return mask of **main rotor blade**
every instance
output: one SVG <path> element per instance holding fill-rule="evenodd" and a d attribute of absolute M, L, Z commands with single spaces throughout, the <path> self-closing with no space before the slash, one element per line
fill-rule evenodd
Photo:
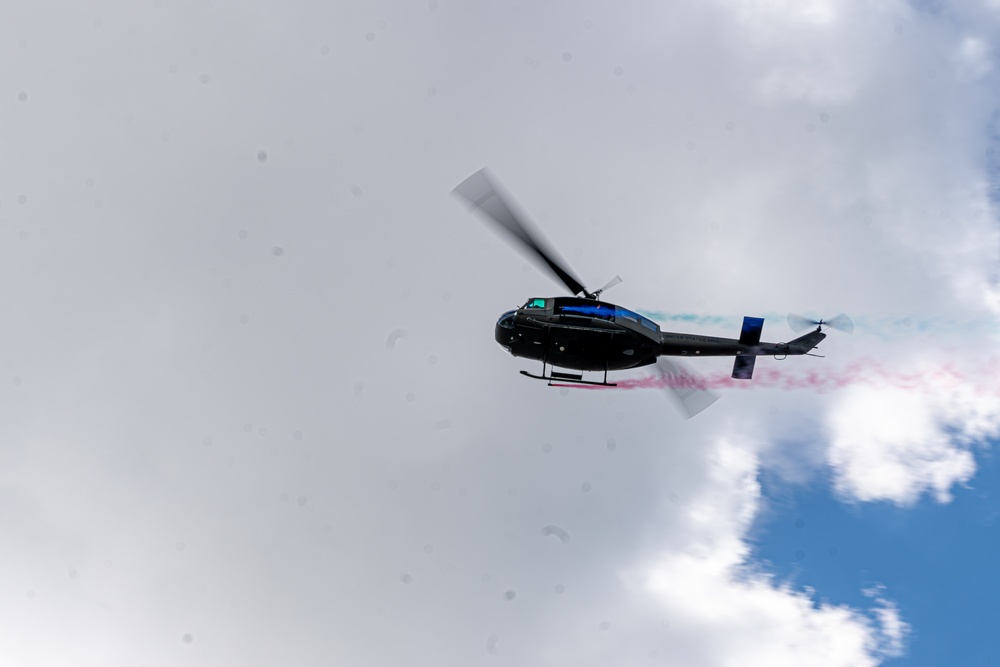
<path fill-rule="evenodd" d="M 655 363 L 665 385 L 665 388 L 672 396 L 687 419 L 694 417 L 718 400 L 718 396 L 706 388 L 703 380 L 693 371 L 678 360 L 669 360 L 660 356 Z"/>
<path fill-rule="evenodd" d="M 478 211 L 512 236 L 528 250 L 535 254 L 567 287 L 575 295 L 585 291 L 583 284 L 566 269 L 553 250 L 547 247 L 538 233 L 532 231 L 529 221 L 523 216 L 515 212 L 515 208 L 508 203 L 491 180 L 486 169 L 481 169 L 469 177 L 454 189 L 452 193 L 469 202 L 471 211 Z"/>
<path fill-rule="evenodd" d="M 620 276 L 616 276 L 603 286 L 597 290 L 593 294 L 596 296 L 598 296 L 607 290 L 623 282 Z"/>

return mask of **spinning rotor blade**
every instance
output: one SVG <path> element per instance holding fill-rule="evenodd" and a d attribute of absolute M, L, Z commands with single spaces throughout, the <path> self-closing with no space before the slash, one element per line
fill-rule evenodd
<path fill-rule="evenodd" d="M 623 282 L 620 276 L 616 276 L 602 287 L 595 291 L 593 294 L 595 298 L 605 291 Z"/>
<path fill-rule="evenodd" d="M 585 291 L 584 286 L 564 266 L 555 253 L 544 244 L 537 232 L 532 233 L 530 223 L 524 217 L 517 214 L 514 209 L 503 197 L 491 181 L 486 169 L 481 169 L 469 177 L 454 189 L 453 193 L 470 203 L 470 210 L 477 210 L 520 242 L 527 249 L 536 255 L 566 286 L 574 296 Z"/>
<path fill-rule="evenodd" d="M 656 365 L 667 390 L 677 402 L 678 406 L 687 419 L 694 417 L 718 400 L 718 396 L 706 388 L 702 379 L 685 365 L 676 360 L 672 361 L 660 356 L 656 361 Z"/>
<path fill-rule="evenodd" d="M 826 327 L 841 331 L 850 334 L 854 332 L 854 324 L 850 317 L 843 313 L 836 316 L 828 321 L 822 320 L 816 320 L 798 315 L 789 313 L 787 319 L 789 326 L 796 332 L 815 327 Z"/>

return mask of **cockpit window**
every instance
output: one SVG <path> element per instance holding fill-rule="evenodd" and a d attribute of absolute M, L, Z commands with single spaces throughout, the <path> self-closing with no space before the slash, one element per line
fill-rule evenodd
<path fill-rule="evenodd" d="M 546 299 L 542 298 L 532 298 L 523 306 L 527 309 L 546 309 Z"/>
<path fill-rule="evenodd" d="M 508 311 L 502 315 L 498 322 L 499 326 L 508 329 L 514 329 L 515 327 L 516 311 Z"/>

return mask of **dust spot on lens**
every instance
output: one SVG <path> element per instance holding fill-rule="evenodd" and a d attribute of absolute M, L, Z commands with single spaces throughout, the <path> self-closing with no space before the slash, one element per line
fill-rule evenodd
<path fill-rule="evenodd" d="M 798 529 L 800 529 L 804 528 L 805 524 L 805 520 L 801 518 L 798 518 L 795 522 L 794 526 Z"/>
<path fill-rule="evenodd" d="M 734 121 L 728 121 L 725 126 L 728 131 L 732 131 L 735 130 L 736 125 Z"/>
<path fill-rule="evenodd" d="M 325 56 L 330 54 L 330 47 L 326 45 L 325 45 L 320 48 L 320 53 Z"/>
<path fill-rule="evenodd" d="M 573 56 L 570 52 L 564 52 L 562 55 L 562 60 L 565 62 L 569 62 L 571 61 Z"/>
<path fill-rule="evenodd" d="M 830 119 L 830 115 L 826 112 L 825 111 L 820 113 L 820 118 L 821 122 L 826 123 L 828 123 Z"/>
<path fill-rule="evenodd" d="M 282 492 L 279 496 L 280 501 L 282 502 L 286 502 L 288 501 L 290 497 L 288 493 L 286 492 Z"/>
<path fill-rule="evenodd" d="M 587 493 L 591 490 L 592 486 L 590 482 L 585 482 L 581 484 L 581 491 L 585 493 Z"/>
<path fill-rule="evenodd" d="M 412 583 L 413 580 L 411 575 L 407 573 L 404 573 L 400 575 L 400 581 L 404 584 L 408 584 Z"/>
<path fill-rule="evenodd" d="M 542 446 L 542 451 L 547 454 L 551 452 L 552 450 L 552 445 L 549 443 L 544 443 Z"/>
<path fill-rule="evenodd" d="M 27 100 L 28 96 L 26 92 L 21 90 L 18 94 L 18 100 L 22 102 L 28 101 Z"/>
<path fill-rule="evenodd" d="M 622 67 L 617 65 L 614 69 L 614 74 L 619 77 L 623 75 L 624 71 Z"/>
<path fill-rule="evenodd" d="M 486 645 L 486 649 L 489 654 L 495 654 L 497 651 L 497 647 L 498 637 L 496 634 L 492 634 L 487 638 Z"/>
<path fill-rule="evenodd" d="M 410 392 L 406 394 L 406 398 L 407 402 L 412 403 L 415 401 L 416 397 L 414 393 Z"/>
<path fill-rule="evenodd" d="M 359 397 L 363 394 L 364 390 L 364 383 L 360 381 L 356 381 L 353 386 L 353 392 L 355 396 Z"/>
<path fill-rule="evenodd" d="M 429 86 L 426 91 L 426 93 L 428 97 L 432 97 L 436 95 L 437 93 L 437 88 L 434 86 Z"/>
<path fill-rule="evenodd" d="M 301 507 L 306 505 L 308 501 L 308 497 L 304 495 L 300 495 L 297 499 L 297 504 Z"/>
<path fill-rule="evenodd" d="M 609 452 L 614 452 L 617 448 L 617 444 L 614 438 L 609 438 L 606 443 L 606 447 Z"/>
<path fill-rule="evenodd" d="M 259 162 L 263 163 L 267 161 L 268 157 L 267 151 L 261 150 L 257 152 L 257 158 Z"/>
<path fill-rule="evenodd" d="M 360 187 L 356 185 L 350 186 L 350 191 L 355 198 L 361 198 L 363 195 L 363 191 Z"/>
<path fill-rule="evenodd" d="M 178 552 L 182 552 L 186 550 L 186 544 L 183 542 L 177 542 L 175 546 L 175 548 Z"/>
<path fill-rule="evenodd" d="M 433 425 L 435 430 L 445 430 L 450 428 L 452 424 L 451 420 L 448 419 L 436 420 Z"/>
<path fill-rule="evenodd" d="M 19 195 L 18 194 L 17 200 L 19 204 L 26 204 L 27 200 L 27 196 L 23 194 Z"/>
<path fill-rule="evenodd" d="M 68 576 L 72 579 L 77 579 L 79 575 L 78 571 L 74 568 L 69 568 L 67 571 Z"/>
<path fill-rule="evenodd" d="M 543 536 L 553 536 L 558 538 L 563 543 L 568 543 L 571 538 L 569 533 L 561 527 L 554 525 L 547 525 L 541 528 L 541 532 Z"/>
<path fill-rule="evenodd" d="M 192 643 L 193 639 L 193 635 L 189 633 L 185 633 L 182 638 L 183 642 L 188 644 Z"/>
<path fill-rule="evenodd" d="M 507 601 L 511 601 L 514 600 L 516 596 L 516 592 L 513 590 L 508 590 L 504 593 L 504 597 Z"/>
<path fill-rule="evenodd" d="M 385 344 L 387 349 L 393 349 L 399 340 L 407 337 L 408 333 L 405 329 L 398 328 L 391 331 L 388 336 Z"/>
<path fill-rule="evenodd" d="M 599 624 L 600 630 L 605 631 L 609 630 L 611 624 L 607 621 L 603 621 Z"/>
<path fill-rule="evenodd" d="M 272 255 L 276 257 L 282 257 L 285 253 L 284 248 L 280 246 L 274 246 L 271 251 Z"/>
<path fill-rule="evenodd" d="M 556 594 L 562 594 L 565 590 L 565 588 L 563 584 L 559 584 L 555 585 L 554 590 Z"/>
<path fill-rule="evenodd" d="M 210 81 L 210 76 L 206 74 L 203 74 L 199 76 L 199 82 L 204 85 L 207 85 Z"/>
<path fill-rule="evenodd" d="M 375 39 L 375 33 L 370 31 L 366 33 L 365 38 L 368 42 L 373 42 Z"/>

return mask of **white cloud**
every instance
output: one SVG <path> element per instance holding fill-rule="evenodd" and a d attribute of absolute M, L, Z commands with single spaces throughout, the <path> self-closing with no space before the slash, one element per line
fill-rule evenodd
<path fill-rule="evenodd" d="M 992 50 L 986 41 L 979 37 L 969 36 L 961 40 L 956 51 L 955 60 L 959 78 L 964 81 L 973 81 L 987 75 L 993 68 Z"/>
<path fill-rule="evenodd" d="M 978 391 L 973 386 L 959 385 L 931 391 L 918 387 L 911 388 L 859 387 L 849 389 L 831 406 L 828 418 L 830 433 L 828 461 L 834 472 L 837 490 L 849 497 L 864 501 L 886 500 L 905 505 L 914 503 L 923 492 L 930 492 L 941 503 L 951 499 L 950 487 L 969 481 L 975 470 L 975 461 L 969 444 L 999 432 L 1000 400 L 993 391 Z"/>
<path fill-rule="evenodd" d="M 683 664 L 722 665 L 739 664 L 754 667 L 792 667 L 806 664 L 821 667 L 856 667 L 878 664 L 882 657 L 901 655 L 906 628 L 891 602 L 879 597 L 869 615 L 849 607 L 817 602 L 809 592 L 795 590 L 745 562 L 749 551 L 744 539 L 761 497 L 755 478 L 758 469 L 755 457 L 732 442 L 723 440 L 711 449 L 711 480 L 700 497 L 693 499 L 688 510 L 691 544 L 685 549 L 678 549 L 658 561 L 648 574 L 647 587 L 666 614 L 681 619 L 681 631 L 695 637 L 713 637 L 709 643 L 690 642 L 680 654 Z"/>

